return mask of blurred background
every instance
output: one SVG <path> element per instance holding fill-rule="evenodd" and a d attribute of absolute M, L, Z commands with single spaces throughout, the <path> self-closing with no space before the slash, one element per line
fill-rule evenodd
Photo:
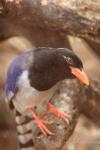
<path fill-rule="evenodd" d="M 20 37 L 7 38 L 9 39 L 0 42 L 0 150 L 16 150 L 16 137 L 15 126 L 14 117 L 10 111 L 7 105 L 5 104 L 4 99 L 5 95 L 4 88 L 7 70 L 8 67 L 10 63 L 16 56 L 25 51 L 29 50 L 35 46 L 30 41 L 24 37 L 18 36 Z M 66 145 L 66 150 L 100 150 L 100 129 L 90 120 L 84 116 L 81 116 L 77 125 L 75 131 L 69 140 L 67 146 Z M 78 56 L 82 59 L 84 66 L 85 69 L 90 78 L 100 80 L 100 66 L 100 57 L 93 52 L 92 49 L 85 40 L 78 38 L 70 36 L 67 36 L 66 38 L 69 43 L 71 48 L 76 52 Z M 12 141 L 13 139 L 13 143 Z"/>

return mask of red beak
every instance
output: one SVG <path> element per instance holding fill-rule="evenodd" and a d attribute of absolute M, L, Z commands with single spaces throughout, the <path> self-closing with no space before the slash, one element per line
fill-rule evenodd
<path fill-rule="evenodd" d="M 89 85 L 89 80 L 85 72 L 84 71 L 74 67 L 71 67 L 72 74 L 76 77 L 82 82 L 87 85 Z"/>

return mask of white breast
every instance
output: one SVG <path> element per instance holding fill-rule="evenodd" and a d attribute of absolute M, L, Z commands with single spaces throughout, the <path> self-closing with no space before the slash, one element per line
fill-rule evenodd
<path fill-rule="evenodd" d="M 37 105 L 45 102 L 45 101 L 47 102 L 51 98 L 58 86 L 58 84 L 57 84 L 50 89 L 45 91 L 39 91 L 32 87 L 30 85 L 28 77 L 28 72 L 26 71 L 24 71 L 20 77 L 17 84 L 18 88 L 19 89 L 17 95 L 16 93 L 16 97 L 13 101 L 14 105 L 19 112 L 24 113 L 27 109 L 27 108 L 36 106 Z"/>

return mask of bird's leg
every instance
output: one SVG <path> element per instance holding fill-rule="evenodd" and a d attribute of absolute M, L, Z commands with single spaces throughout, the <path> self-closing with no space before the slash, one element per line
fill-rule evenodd
<path fill-rule="evenodd" d="M 59 118 L 63 119 L 66 123 L 67 122 L 68 125 L 69 123 L 70 116 L 58 111 L 56 107 L 52 104 L 50 102 L 48 103 L 49 109 L 48 111 L 43 113 L 43 115 L 45 115 L 49 113 L 51 113 L 58 117 Z"/>
<path fill-rule="evenodd" d="M 38 126 L 44 135 L 48 135 L 46 134 L 50 135 L 54 135 L 53 134 L 48 128 L 47 130 L 46 124 L 51 124 L 51 122 L 49 121 L 45 121 L 41 119 L 36 115 L 32 109 L 33 108 L 29 108 L 28 111 L 30 111 L 32 115 L 32 116 L 35 120 L 35 122 Z"/>

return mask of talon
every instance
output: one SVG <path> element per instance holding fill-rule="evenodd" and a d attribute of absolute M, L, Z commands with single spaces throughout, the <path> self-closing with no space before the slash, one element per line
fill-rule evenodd
<path fill-rule="evenodd" d="M 43 120 L 43 123 L 46 124 L 50 125 L 53 124 L 53 121 L 45 120 Z"/>
<path fill-rule="evenodd" d="M 69 118 L 69 116 L 64 114 L 64 113 L 58 111 L 54 105 L 49 102 L 48 104 L 49 106 L 49 111 L 47 111 L 47 113 L 51 113 L 58 117 L 59 118 L 63 119 L 66 123 L 67 122 L 68 125 L 69 123 L 70 116 Z"/>
<path fill-rule="evenodd" d="M 49 120 L 45 121 L 42 120 L 33 112 L 32 108 L 30 108 L 27 110 L 31 112 L 33 117 L 35 120 L 35 122 L 38 126 L 43 134 L 45 135 L 49 134 L 47 135 L 54 135 L 54 133 L 49 130 L 45 125 L 46 124 L 51 124 L 53 122 L 51 121 L 47 121 Z"/>

